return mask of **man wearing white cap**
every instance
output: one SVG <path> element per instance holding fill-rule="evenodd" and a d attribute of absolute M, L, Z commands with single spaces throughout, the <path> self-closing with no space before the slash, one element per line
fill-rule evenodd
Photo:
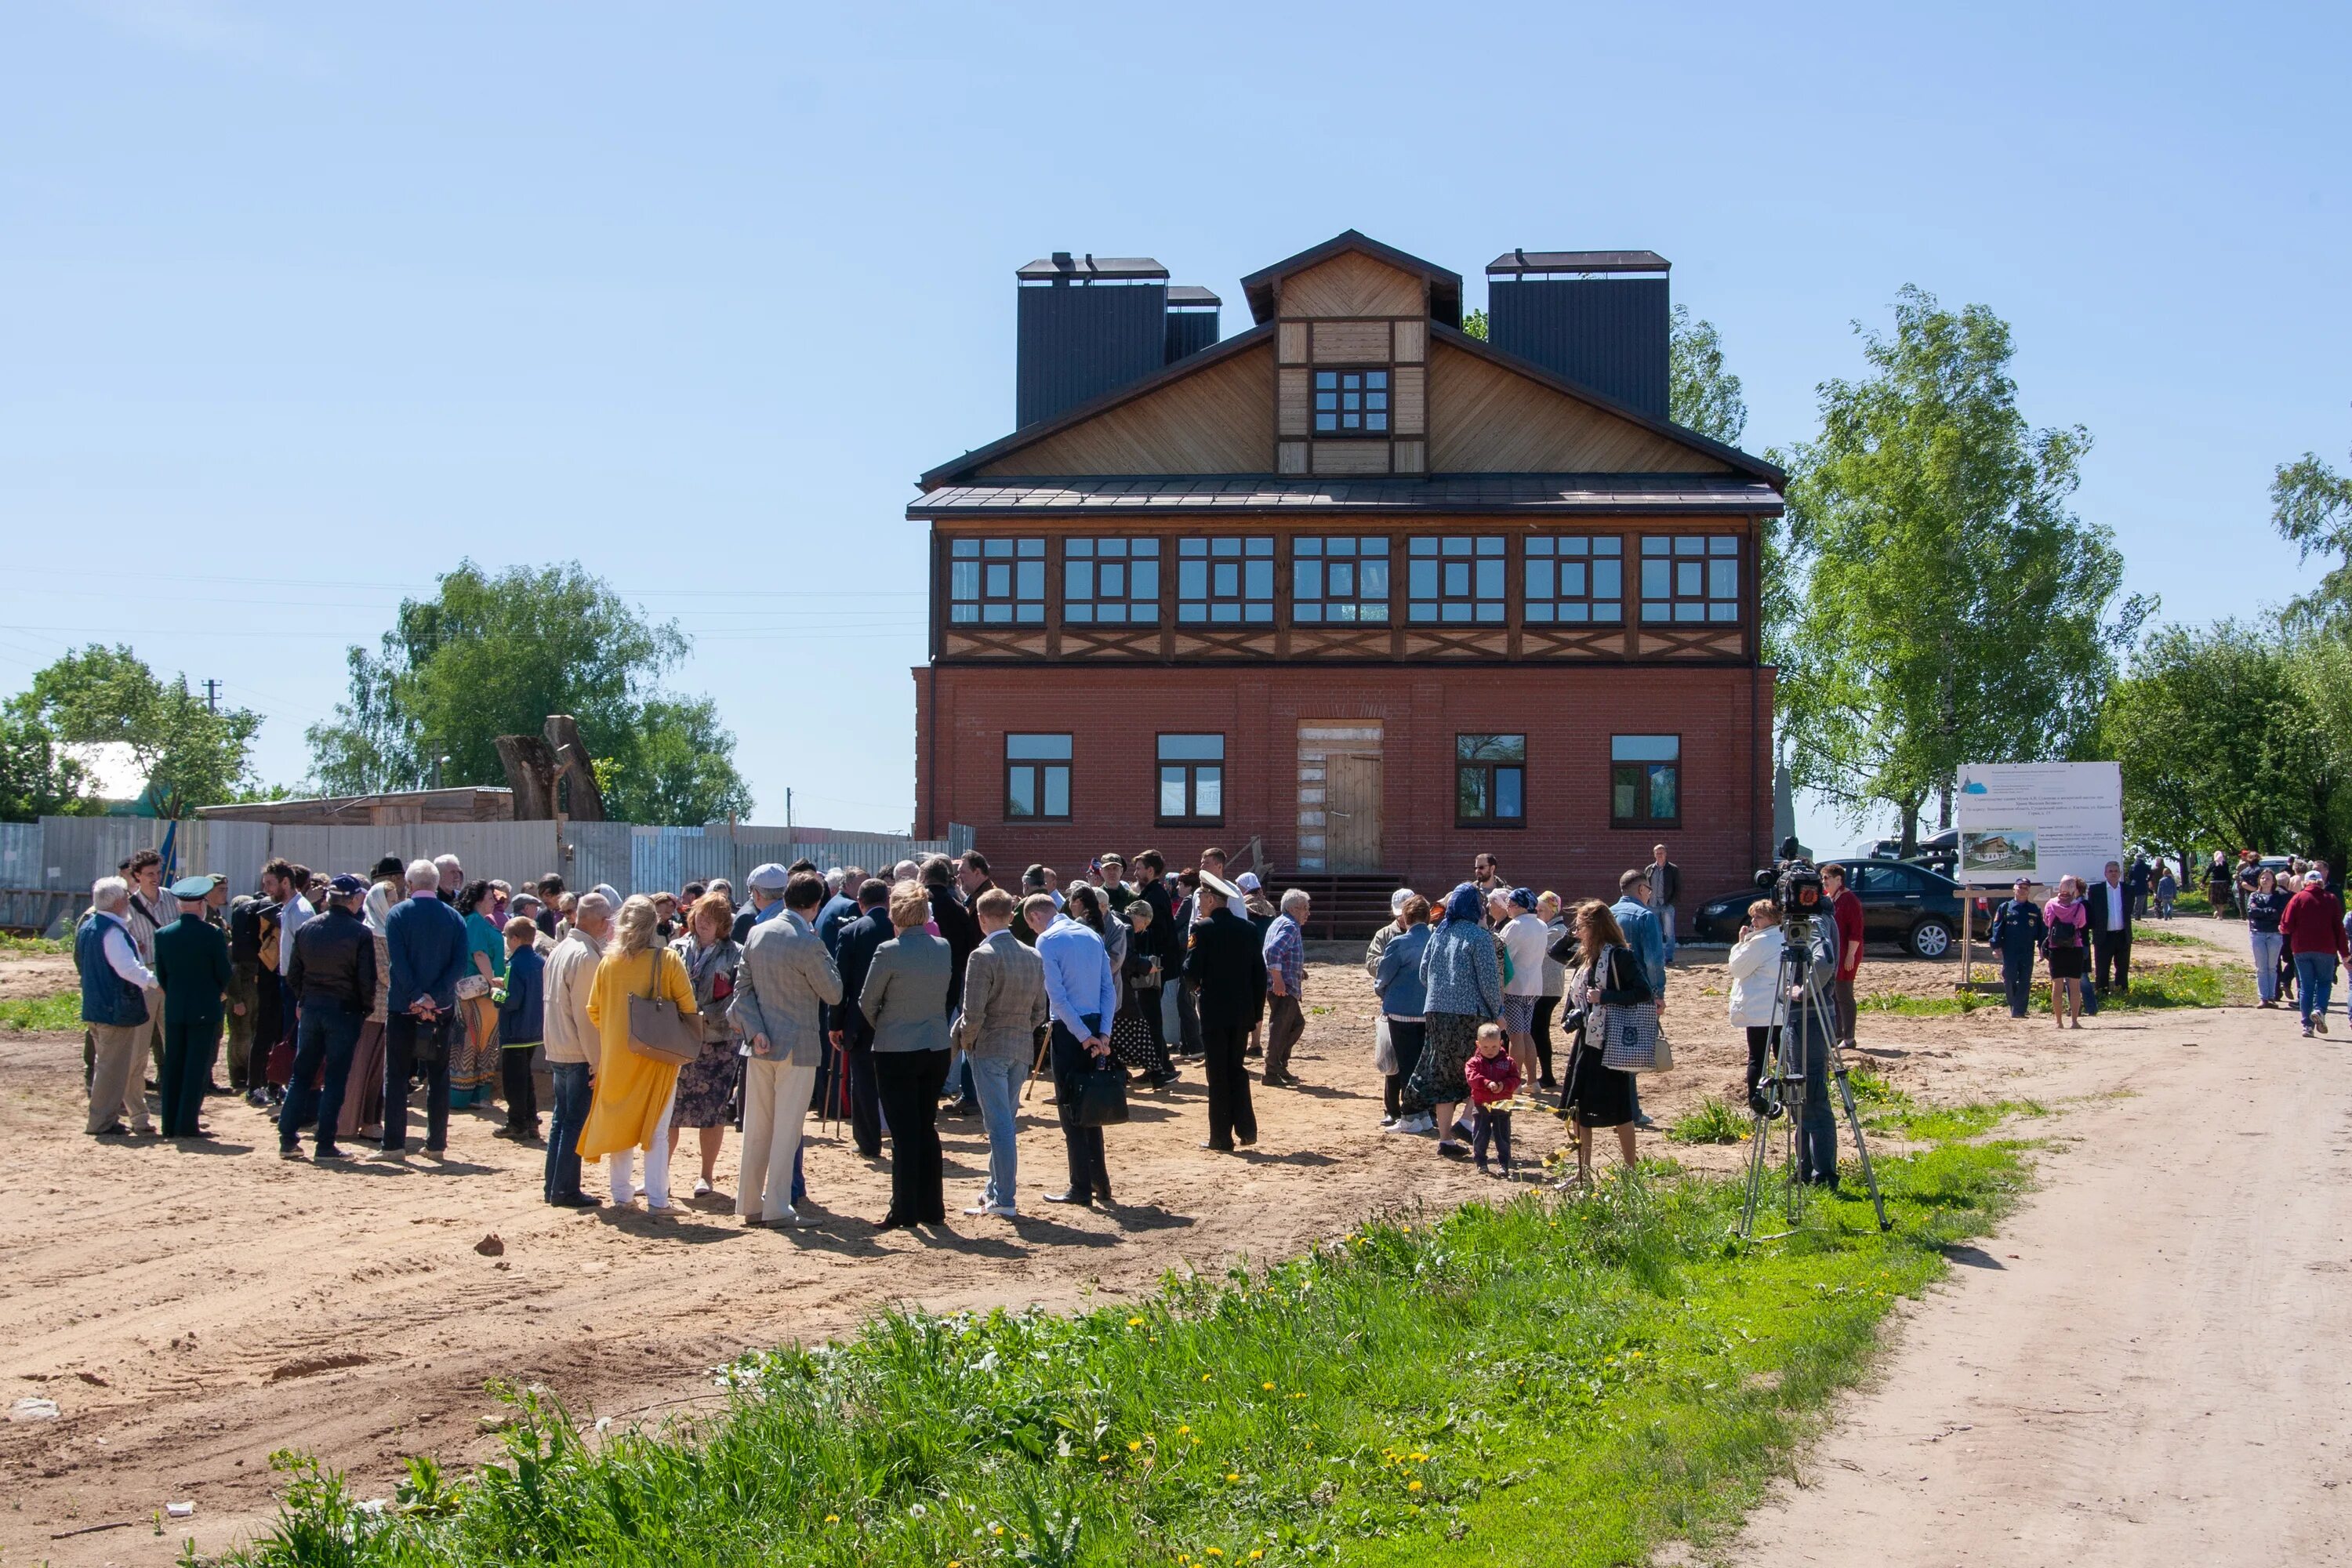
<path fill-rule="evenodd" d="M 782 896 L 790 880 L 790 870 L 781 864 L 770 862 L 756 867 L 746 880 L 751 900 L 738 913 L 732 932 L 732 939 L 740 944 L 748 944 L 753 928 L 778 914 L 782 909 Z"/>

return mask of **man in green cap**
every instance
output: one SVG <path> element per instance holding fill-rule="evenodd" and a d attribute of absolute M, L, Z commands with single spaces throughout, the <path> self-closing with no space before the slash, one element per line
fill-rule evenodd
<path fill-rule="evenodd" d="M 169 889 L 179 902 L 180 917 L 155 931 L 155 973 L 163 996 L 164 1046 L 159 1084 L 163 1137 L 190 1138 L 208 1135 L 198 1121 L 202 1101 L 215 1066 L 224 1016 L 224 994 L 233 979 L 227 940 L 218 926 L 205 917 L 225 901 L 224 878 L 199 874 L 179 879 Z"/>

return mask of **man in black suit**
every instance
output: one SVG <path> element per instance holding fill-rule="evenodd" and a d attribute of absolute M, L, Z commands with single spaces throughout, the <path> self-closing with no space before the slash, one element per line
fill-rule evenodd
<path fill-rule="evenodd" d="M 1202 1147 L 1224 1152 L 1256 1142 L 1256 1128 L 1244 1057 L 1249 1037 L 1263 1016 L 1267 986 L 1267 973 L 1259 933 L 1249 921 L 1234 913 L 1227 902 L 1238 890 L 1204 870 L 1201 902 L 1213 911 L 1193 924 L 1182 973 L 1197 986 L 1209 1105 L 1209 1137 Z"/>
<path fill-rule="evenodd" d="M 860 1153 L 870 1160 L 881 1156 L 881 1130 L 877 1086 L 870 1049 L 875 1034 L 856 1005 L 877 948 L 895 935 L 888 915 L 889 885 L 879 879 L 868 879 L 856 889 L 861 916 L 841 926 L 835 963 L 843 982 L 842 1002 L 833 1012 L 829 1040 L 843 1051 L 847 1066 L 850 1121 L 854 1142 Z"/>
<path fill-rule="evenodd" d="M 2116 994 L 2127 990 L 2131 942 L 2131 897 L 2124 882 L 2119 863 L 2110 859 L 2104 868 L 2104 881 L 2091 886 L 2086 900 L 2095 959 L 2096 990 L 2103 994 Z"/>

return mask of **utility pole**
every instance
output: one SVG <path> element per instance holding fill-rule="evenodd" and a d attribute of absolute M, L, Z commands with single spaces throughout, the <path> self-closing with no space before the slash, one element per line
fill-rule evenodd
<path fill-rule="evenodd" d="M 202 683 L 205 690 L 208 712 L 217 713 L 217 701 L 221 682 L 215 679 L 207 679 Z"/>
<path fill-rule="evenodd" d="M 793 790 L 788 786 L 786 792 L 786 825 L 789 836 L 793 826 Z"/>

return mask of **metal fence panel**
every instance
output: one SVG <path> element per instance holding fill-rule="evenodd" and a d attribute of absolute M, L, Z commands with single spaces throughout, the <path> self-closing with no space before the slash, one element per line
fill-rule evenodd
<path fill-rule="evenodd" d="M 624 891 L 632 885 L 632 847 L 634 829 L 626 823 L 565 823 L 562 832 L 563 859 L 559 870 L 568 889 L 582 893 L 601 883 Z"/>

